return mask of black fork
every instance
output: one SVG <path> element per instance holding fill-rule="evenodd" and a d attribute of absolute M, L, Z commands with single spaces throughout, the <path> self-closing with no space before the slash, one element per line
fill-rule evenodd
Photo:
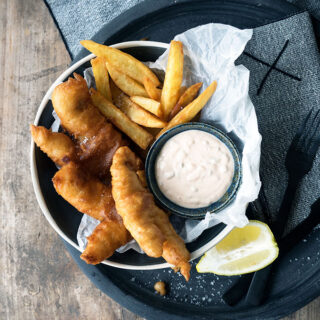
<path fill-rule="evenodd" d="M 287 188 L 280 208 L 278 213 L 277 220 L 272 230 L 277 238 L 281 237 L 283 233 L 290 211 L 296 190 L 303 177 L 311 170 L 313 162 L 320 144 L 320 109 L 316 112 L 312 109 L 308 114 L 301 127 L 295 136 L 291 144 L 287 153 L 285 163 L 289 178 Z"/>
<path fill-rule="evenodd" d="M 308 114 L 302 125 L 292 141 L 287 153 L 285 162 L 289 177 L 288 185 L 276 220 L 272 227 L 275 237 L 279 241 L 283 233 L 288 218 L 296 190 L 302 178 L 310 171 L 316 154 L 320 144 L 320 109 L 316 113 L 313 108 Z M 264 290 L 272 267 L 268 266 L 262 270 L 255 273 L 242 276 L 236 284 L 229 290 L 225 294 L 223 298 L 230 306 L 238 303 L 247 291 L 246 303 L 250 305 L 259 305 L 264 297 Z"/>
<path fill-rule="evenodd" d="M 283 200 L 278 213 L 277 218 L 273 226 L 272 230 L 277 240 L 279 241 L 283 234 L 291 209 L 295 194 L 299 184 L 304 176 L 310 171 L 318 149 L 320 145 L 320 108 L 317 112 L 311 109 L 298 132 L 295 136 L 287 152 L 285 163 L 289 175 L 288 183 Z M 246 304 L 256 306 L 261 303 L 265 295 L 265 288 L 272 269 L 272 265 L 269 266 L 255 273 L 251 282 L 246 298 Z"/>

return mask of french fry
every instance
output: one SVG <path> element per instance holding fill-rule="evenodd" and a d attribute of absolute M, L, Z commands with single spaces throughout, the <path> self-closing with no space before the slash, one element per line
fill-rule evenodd
<path fill-rule="evenodd" d="M 202 82 L 198 83 L 197 83 L 191 86 L 187 89 L 185 91 L 180 97 L 177 103 L 173 109 L 172 110 L 169 116 L 169 120 L 171 120 L 171 119 L 194 99 L 198 93 L 198 92 L 202 85 Z"/>
<path fill-rule="evenodd" d="M 122 93 L 123 93 L 115 84 L 113 80 L 111 78 L 110 82 L 110 86 L 111 92 L 113 99 L 114 99 Z"/>
<path fill-rule="evenodd" d="M 149 78 L 145 78 L 144 81 L 144 86 L 147 93 L 150 98 L 157 101 L 160 101 L 161 97 L 161 94 L 162 90 L 157 88 Z"/>
<path fill-rule="evenodd" d="M 111 78 L 117 86 L 118 87 L 129 96 L 133 96 L 137 95 L 139 96 L 148 97 L 148 95 L 146 91 L 142 85 L 133 79 L 118 70 L 113 66 L 110 63 L 106 62 L 106 66 Z"/>
<path fill-rule="evenodd" d="M 130 98 L 133 102 L 137 104 L 146 110 L 152 113 L 161 118 L 162 116 L 162 112 L 160 104 L 160 102 L 154 100 L 149 98 L 147 98 L 140 96 L 131 96 Z"/>
<path fill-rule="evenodd" d="M 168 119 L 167 118 L 179 99 L 179 93 L 183 77 L 183 63 L 184 59 L 183 52 L 183 46 L 181 42 L 177 41 L 171 41 L 166 71 L 162 92 L 161 97 L 161 107 L 162 105 L 164 119 Z"/>
<path fill-rule="evenodd" d="M 95 80 L 97 90 L 110 101 L 112 102 L 112 97 L 110 88 L 108 71 L 105 64 L 106 60 L 102 57 L 97 57 L 93 59 L 92 58 L 91 63 L 93 72 Z"/>
<path fill-rule="evenodd" d="M 179 92 L 179 99 L 187 89 L 187 87 L 185 86 L 181 86 Z"/>
<path fill-rule="evenodd" d="M 112 86 L 112 90 L 114 98 L 114 104 L 118 107 L 133 121 L 143 126 L 151 128 L 161 128 L 166 127 L 167 123 L 156 117 L 135 103 L 126 95 L 118 88 L 113 84 Z"/>
<path fill-rule="evenodd" d="M 93 104 L 97 107 L 104 116 L 112 123 L 129 137 L 140 147 L 145 150 L 153 140 L 153 136 L 144 129 L 134 122 L 127 117 L 120 109 L 115 106 L 109 101 L 100 93 L 92 88 L 91 87 L 90 92 Z"/>
<path fill-rule="evenodd" d="M 205 105 L 215 91 L 217 86 L 217 82 L 213 81 L 201 94 L 181 111 L 169 122 L 167 126 L 160 131 L 156 137 L 157 138 L 159 138 L 163 133 L 177 125 L 185 123 L 191 121 Z"/>
<path fill-rule="evenodd" d="M 103 57 L 117 69 L 128 76 L 142 84 L 145 77 L 148 77 L 153 82 L 155 86 L 158 86 L 160 83 L 158 79 L 154 73 L 145 65 L 134 57 L 115 48 L 114 48 L 99 44 L 91 40 L 84 40 L 79 42 L 88 50 L 94 54 L 99 57 Z"/>

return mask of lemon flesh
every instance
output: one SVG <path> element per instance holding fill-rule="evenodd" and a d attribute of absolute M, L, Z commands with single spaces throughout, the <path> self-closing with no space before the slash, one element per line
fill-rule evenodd
<path fill-rule="evenodd" d="M 213 273 L 226 276 L 239 275 L 247 273 L 254 272 L 263 268 L 270 264 L 278 257 L 279 251 L 276 241 L 269 227 L 262 222 L 251 220 L 248 225 L 242 228 L 235 228 L 220 242 L 214 247 L 209 250 L 201 259 L 197 265 L 196 268 L 199 273 Z"/>

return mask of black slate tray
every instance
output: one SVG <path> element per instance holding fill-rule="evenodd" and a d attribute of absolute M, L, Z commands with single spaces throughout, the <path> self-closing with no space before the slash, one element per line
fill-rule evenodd
<path fill-rule="evenodd" d="M 309 237 L 302 242 L 291 252 L 279 261 L 273 279 L 270 295 L 263 305 L 253 308 L 249 308 L 245 306 L 230 307 L 226 306 L 221 298 L 224 293 L 238 277 L 221 277 L 211 274 L 197 274 L 194 267 L 198 260 L 192 263 L 193 267 L 190 282 L 186 283 L 181 276 L 168 269 L 149 271 L 135 271 L 118 269 L 103 265 L 93 266 L 88 265 L 79 258 L 79 252 L 66 243 L 66 247 L 81 269 L 97 287 L 113 299 L 130 310 L 148 319 L 278 319 L 297 310 L 309 302 L 320 294 L 320 257 L 318 252 L 320 232 L 315 230 Z M 149 0 L 129 10 L 105 26 L 92 38 L 97 42 L 109 44 L 145 38 L 149 40 L 168 42 L 177 34 L 201 24 L 212 22 L 229 24 L 241 28 L 252 28 L 285 18 L 298 12 L 297 8 L 290 4 L 279 0 L 266 0 L 262 1 L 252 0 L 224 1 L 218 0 L 212 1 Z M 170 288 L 169 294 L 163 298 L 156 294 L 153 289 L 153 284 L 158 280 L 164 280 L 169 284 Z M 82 50 L 72 62 L 76 62 L 87 54 L 87 50 Z"/>

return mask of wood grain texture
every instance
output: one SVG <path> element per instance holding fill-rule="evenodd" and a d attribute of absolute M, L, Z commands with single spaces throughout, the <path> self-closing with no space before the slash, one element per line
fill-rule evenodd
<path fill-rule="evenodd" d="M 0 246 L 2 250 L 0 257 L 0 319 L 20 320 L 41 319 L 136 320 L 141 318 L 123 308 L 96 289 L 78 268 L 66 251 L 58 236 L 49 225 L 42 214 L 35 198 L 31 182 L 29 166 L 29 156 L 30 138 L 28 125 L 33 122 L 38 107 L 46 91 L 59 74 L 69 65 L 70 59 L 57 30 L 43 2 L 39 0 L 0 0 L 0 35 L 1 39 L 0 50 L 0 134 Z M 312 303 L 286 319 L 295 320 L 319 320 L 320 308 L 320 297 Z"/>

